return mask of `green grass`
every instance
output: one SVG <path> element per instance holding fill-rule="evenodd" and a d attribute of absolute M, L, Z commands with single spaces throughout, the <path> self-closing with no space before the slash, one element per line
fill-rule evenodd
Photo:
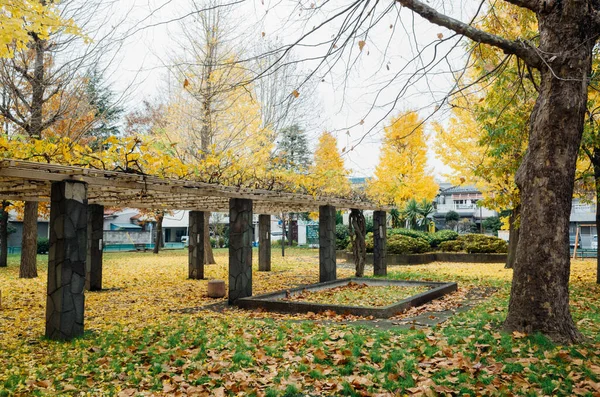
<path fill-rule="evenodd" d="M 220 313 L 209 311 L 186 314 L 167 311 L 168 307 L 181 300 L 189 307 L 198 306 L 198 283 L 184 281 L 186 252 L 169 252 L 157 259 L 150 254 L 134 253 L 106 254 L 107 271 L 122 272 L 132 265 L 149 273 L 135 273 L 137 280 L 117 291 L 90 294 L 88 330 L 84 336 L 71 342 L 52 342 L 41 337 L 44 312 L 43 280 L 19 280 L 14 277 L 19 257 L 11 256 L 9 269 L 0 269 L 0 287 L 9 291 L 6 311 L 0 312 L 0 396 L 27 395 L 78 395 L 78 391 L 90 395 L 116 396 L 124 388 L 161 394 L 168 384 L 181 391 L 187 384 L 209 394 L 219 388 L 235 393 L 272 396 L 339 395 L 357 396 L 380 393 L 409 394 L 419 388 L 458 395 L 547 395 L 568 396 L 578 393 L 592 395 L 600 378 L 600 305 L 597 300 L 600 289 L 587 276 L 571 285 L 573 315 L 580 329 L 588 338 L 582 345 L 558 346 L 539 333 L 517 338 L 500 331 L 506 312 L 510 284 L 506 277 L 482 278 L 488 269 L 462 266 L 391 268 L 390 278 L 447 280 L 453 270 L 460 286 L 493 286 L 498 292 L 471 310 L 454 316 L 441 327 L 422 329 L 396 329 L 384 331 L 369 327 L 355 327 L 334 322 L 296 321 L 301 318 L 231 310 Z M 302 272 L 314 272 L 315 251 L 294 249 L 287 252 L 295 257 L 289 265 L 279 267 L 274 255 L 273 275 L 255 275 L 258 283 L 262 277 L 274 277 L 261 282 L 275 285 Z M 157 281 L 149 282 L 144 278 L 164 269 L 177 273 L 164 272 L 157 280 L 172 277 L 163 294 L 159 294 Z M 40 256 L 40 272 L 44 271 L 44 256 Z M 216 252 L 220 262 L 226 253 Z M 28 316 L 17 316 L 26 309 Z M 489 266 L 499 274 L 501 268 Z"/>

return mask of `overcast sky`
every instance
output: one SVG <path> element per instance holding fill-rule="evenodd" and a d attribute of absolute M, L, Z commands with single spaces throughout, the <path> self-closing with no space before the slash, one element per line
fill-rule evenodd
<path fill-rule="evenodd" d="M 458 44 L 456 40 L 440 41 L 450 37 L 450 32 L 424 21 L 407 10 L 396 8 L 384 16 L 375 27 L 349 44 L 343 58 L 326 73 L 326 67 L 317 71 L 319 82 L 314 97 L 308 135 L 312 144 L 323 130 L 331 131 L 337 136 L 340 149 L 346 148 L 345 161 L 355 176 L 370 176 L 377 164 L 384 123 L 393 115 L 408 109 L 418 110 L 421 117 L 443 122 L 448 116 L 448 109 L 435 110 L 452 87 L 454 75 L 464 63 L 464 41 Z M 193 23 L 188 0 L 119 0 L 111 18 L 117 23 L 125 19 L 125 28 L 136 27 L 136 32 L 129 36 L 118 57 L 114 60 L 110 78 L 117 90 L 127 90 L 127 108 L 131 109 L 140 104 L 143 99 L 165 97 L 168 75 L 166 66 L 181 47 L 181 24 Z M 298 2 L 280 0 L 279 1 L 247 1 L 232 7 L 230 18 L 240 44 L 249 45 L 264 40 L 291 43 L 337 11 L 345 2 L 335 2 L 318 13 L 298 12 Z M 339 23 L 335 21 L 316 32 L 292 51 L 296 59 L 316 58 L 322 55 L 324 48 L 315 45 L 331 38 L 338 31 Z M 429 166 L 439 178 L 449 170 L 430 153 Z M 413 73 L 433 61 L 440 64 L 426 74 Z M 459 17 L 468 10 L 468 4 L 448 11 Z M 301 67 L 307 72 L 316 68 L 317 61 L 305 61 Z M 360 52 L 357 39 L 363 39 L 366 43 Z M 410 61 L 428 45 L 417 61 Z"/>

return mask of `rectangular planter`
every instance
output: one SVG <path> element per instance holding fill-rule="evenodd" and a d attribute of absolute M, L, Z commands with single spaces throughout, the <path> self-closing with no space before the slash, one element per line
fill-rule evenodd
<path fill-rule="evenodd" d="M 301 313 L 331 311 L 340 314 L 349 314 L 359 316 L 372 316 L 378 318 L 388 318 L 403 312 L 411 307 L 420 306 L 444 295 L 457 290 L 457 283 L 453 282 L 446 283 L 436 282 L 378 279 L 360 278 L 348 278 L 309 285 L 302 287 L 256 296 L 239 299 L 234 302 L 236 306 L 247 309 L 260 309 L 271 311 L 290 313 Z M 319 291 L 346 285 L 350 282 L 362 283 L 372 286 L 387 286 L 391 285 L 406 286 L 430 286 L 432 289 L 384 307 L 367 307 L 321 304 L 320 303 L 287 301 L 283 300 L 288 294 L 292 296 L 297 295 L 306 290 L 311 291 Z"/>

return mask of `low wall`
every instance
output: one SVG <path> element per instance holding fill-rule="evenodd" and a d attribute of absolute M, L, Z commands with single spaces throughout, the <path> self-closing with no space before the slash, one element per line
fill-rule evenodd
<path fill-rule="evenodd" d="M 475 263 L 506 263 L 507 259 L 507 254 L 458 253 L 446 252 L 431 252 L 433 253 L 415 254 L 386 254 L 387 266 L 394 265 L 413 265 L 426 264 L 434 262 L 452 262 Z M 351 263 L 353 262 L 353 257 L 352 253 L 337 250 L 336 255 L 337 259 L 341 259 Z M 366 260 L 367 264 L 373 264 L 373 254 L 367 254 Z"/>
<path fill-rule="evenodd" d="M 124 244 L 152 244 L 152 232 L 148 231 L 106 231 L 106 229 L 103 233 L 103 242 L 105 245 Z"/>

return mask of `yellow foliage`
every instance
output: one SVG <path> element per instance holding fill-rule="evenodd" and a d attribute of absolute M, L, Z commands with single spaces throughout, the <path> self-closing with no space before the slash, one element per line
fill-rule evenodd
<path fill-rule="evenodd" d="M 43 40 L 47 39 L 51 33 L 63 28 L 66 33 L 75 34 L 81 34 L 72 20 L 65 20 L 59 15 L 54 2 L 48 2 L 45 6 L 43 2 L 36 0 L 0 0 L 0 19 L 2 22 L 0 25 L 0 58 L 12 58 L 15 51 L 19 51 L 25 49 L 32 38 L 31 35 L 33 33 Z"/>
<path fill-rule="evenodd" d="M 385 134 L 381 151 L 379 164 L 376 168 L 373 181 L 369 183 L 368 190 L 369 196 L 380 203 L 402 206 L 411 198 L 430 201 L 434 198 L 438 190 L 438 186 L 435 182 L 433 176 L 428 174 L 426 165 L 427 157 L 427 146 L 423 123 L 416 112 L 409 111 L 392 118 L 389 125 L 384 128 Z"/>
<path fill-rule="evenodd" d="M 310 172 L 309 189 L 309 193 L 317 195 L 338 195 L 343 196 L 349 194 L 351 190 L 350 183 L 348 179 L 349 171 L 345 169 L 344 162 L 337 147 L 337 140 L 331 133 L 324 131 L 320 137 L 314 155 L 314 164 L 311 168 Z"/>

